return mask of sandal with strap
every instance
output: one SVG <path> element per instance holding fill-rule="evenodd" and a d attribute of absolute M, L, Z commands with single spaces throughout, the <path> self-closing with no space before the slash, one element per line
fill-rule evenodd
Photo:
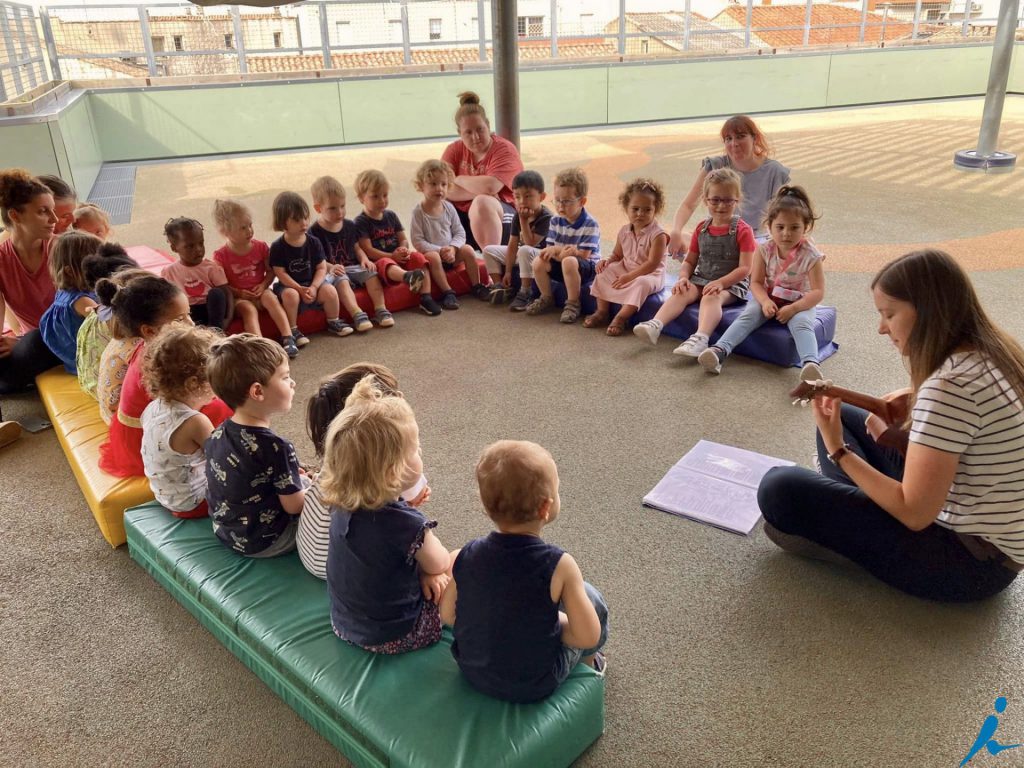
<path fill-rule="evenodd" d="M 584 328 L 593 328 L 601 326 L 608 322 L 608 316 L 601 314 L 595 312 L 585 318 L 582 324 Z"/>
<path fill-rule="evenodd" d="M 618 337 L 622 335 L 626 327 L 627 321 L 616 318 L 609 325 L 606 330 L 606 335 L 613 337 Z"/>

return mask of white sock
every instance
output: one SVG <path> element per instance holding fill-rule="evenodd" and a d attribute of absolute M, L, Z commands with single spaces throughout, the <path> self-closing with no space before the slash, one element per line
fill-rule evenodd
<path fill-rule="evenodd" d="M 664 326 L 663 322 L 655 318 L 653 318 L 646 322 L 659 330 L 661 330 Z"/>

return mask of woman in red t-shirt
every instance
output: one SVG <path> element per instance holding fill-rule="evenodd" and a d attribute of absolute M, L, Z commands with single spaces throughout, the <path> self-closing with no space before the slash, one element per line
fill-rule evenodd
<path fill-rule="evenodd" d="M 455 206 L 467 234 L 467 243 L 481 252 L 486 245 L 505 245 L 508 241 L 512 222 L 517 214 L 512 189 L 512 180 L 524 169 L 517 147 L 509 141 L 491 132 L 489 121 L 477 95 L 471 91 L 459 95 L 460 105 L 454 116 L 460 138 L 445 149 L 441 159 L 451 164 L 456 177 L 454 184 L 449 186 L 448 200 Z"/>
<path fill-rule="evenodd" d="M 38 330 L 40 318 L 53 302 L 55 291 L 48 264 L 50 247 L 57 224 L 52 193 L 41 181 L 22 169 L 0 170 L 0 217 L 11 236 L 0 245 L 0 319 L 9 307 L 21 325 L 21 337 L 8 332 L 0 337 L 0 394 L 8 394 L 23 390 L 32 384 L 37 374 L 59 364 L 59 360 L 44 343 Z"/>

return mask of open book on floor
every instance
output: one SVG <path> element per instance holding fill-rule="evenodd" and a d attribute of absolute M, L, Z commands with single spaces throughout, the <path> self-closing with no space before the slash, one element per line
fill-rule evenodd
<path fill-rule="evenodd" d="M 761 516 L 756 499 L 756 491 L 761 479 L 770 468 L 777 466 L 792 466 L 793 462 L 775 458 L 743 449 L 701 440 L 673 466 L 657 485 L 643 500 L 644 505 L 731 531 L 748 535 Z"/>

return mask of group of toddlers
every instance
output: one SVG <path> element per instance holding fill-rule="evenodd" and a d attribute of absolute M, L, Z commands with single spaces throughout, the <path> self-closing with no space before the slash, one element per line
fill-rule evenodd
<path fill-rule="evenodd" d="M 225 338 L 206 328 L 185 323 L 168 325 L 147 346 L 142 375 L 154 398 L 142 413 L 142 457 L 157 500 L 180 516 L 210 516 L 215 537 L 241 557 L 270 558 L 297 550 L 305 567 L 328 583 L 332 627 L 340 639 L 374 653 L 395 654 L 422 649 L 440 640 L 442 621 L 454 627 L 453 654 L 468 681 L 486 694 L 516 702 L 536 701 L 550 695 L 581 659 L 603 672 L 602 646 L 607 636 L 607 608 L 600 593 L 584 581 L 574 558 L 539 538 L 543 527 L 559 515 L 558 473 L 550 453 L 534 443 L 503 441 L 485 448 L 476 469 L 482 502 L 497 531 L 450 553 L 433 533 L 436 526 L 419 508 L 429 500 L 415 416 L 390 370 L 370 363 L 354 364 L 325 380 L 308 404 L 308 427 L 323 468 L 312 476 L 301 466 L 291 441 L 271 430 L 272 417 L 291 410 L 294 387 L 286 352 L 274 341 L 244 333 Z M 217 426 L 201 409 L 221 401 L 232 413 Z"/>
<path fill-rule="evenodd" d="M 545 206 L 544 180 L 536 171 L 521 171 L 512 182 L 517 211 L 508 244 L 482 249 L 491 286 L 484 285 L 458 216 L 446 197 L 453 170 L 440 160 L 422 164 L 413 183 L 424 195 L 411 217 L 411 242 L 388 202 L 388 181 L 378 170 L 359 173 L 354 186 L 364 211 L 347 220 L 345 190 L 333 177 L 320 177 L 311 187 L 316 223 L 302 195 L 284 191 L 273 200 L 274 229 L 282 234 L 271 246 L 254 238 L 251 213 L 239 202 L 218 199 L 212 215 L 226 243 L 206 260 L 203 225 L 183 216 L 166 222 L 165 235 L 178 260 L 157 276 L 138 267 L 120 247 L 84 230 L 59 237 L 48 262 L 58 295 L 39 326 L 47 343 L 98 400 L 111 432 L 101 449 L 100 468 L 119 476 L 146 474 L 157 500 L 178 517 L 210 517 L 216 538 L 243 557 L 266 558 L 297 550 L 307 569 L 329 582 L 332 624 L 341 639 L 379 654 L 412 651 L 438 641 L 442 621 L 455 625 L 454 655 L 470 683 L 488 694 L 519 702 L 548 696 L 581 658 L 602 669 L 608 609 L 569 555 L 540 539 L 540 531 L 559 514 L 557 469 L 549 453 L 535 444 L 503 441 L 486 448 L 476 467 L 482 502 L 498 530 L 451 553 L 442 546 L 419 507 L 429 500 L 414 415 L 389 370 L 369 364 L 354 365 L 325 381 L 309 403 L 308 426 L 323 470 L 311 476 L 301 467 L 291 442 L 271 431 L 271 418 L 290 409 L 294 389 L 288 362 L 309 341 L 298 328 L 298 314 L 310 305 L 323 307 L 331 333 L 346 335 L 395 324 L 384 300 L 384 286 L 407 286 L 431 317 L 459 306 L 445 273 L 464 264 L 476 297 L 533 316 L 553 308 L 552 279 L 564 282 L 567 298 L 559 320 L 573 324 L 581 315 L 581 288 L 589 282 L 598 308 L 582 322 L 618 337 L 647 298 L 664 287 L 669 237 L 656 220 L 666 204 L 662 187 L 652 179 L 633 179 L 618 198 L 628 218 L 609 256 L 601 258 L 599 226 L 586 210 L 588 182 L 580 168 L 567 169 L 554 178 L 554 216 Z M 633 333 L 651 342 L 691 303 L 700 302 L 698 331 L 676 349 L 716 374 L 733 347 L 771 317 L 789 326 L 804 364 L 801 377 L 820 378 L 813 328 L 814 308 L 824 295 L 822 256 L 807 235 L 818 218 L 804 190 L 782 187 L 767 209 L 768 240 L 761 245 L 737 214 L 742 182 L 733 170 L 710 171 L 702 192 L 710 215 L 695 228 L 673 292 L 654 318 L 636 325 Z M 744 299 L 749 291 L 755 298 L 713 347 L 707 344 L 725 305 Z M 278 341 L 260 336 L 259 310 L 265 310 L 280 334 Z M 373 320 L 356 303 L 353 287 L 365 287 L 374 307 Z M 223 337 L 232 318 L 239 318 L 245 333 Z M 515 266 L 522 285 L 513 294 Z"/>

